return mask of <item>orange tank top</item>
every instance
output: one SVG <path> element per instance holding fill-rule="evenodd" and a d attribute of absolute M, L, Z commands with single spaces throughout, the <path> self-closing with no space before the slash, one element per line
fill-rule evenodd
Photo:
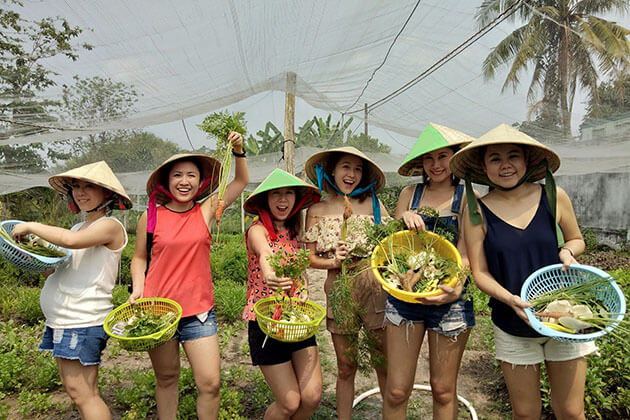
<path fill-rule="evenodd" d="M 212 277 L 210 265 L 210 257 L 211 235 L 203 217 L 199 203 L 186 212 L 174 212 L 163 206 L 157 207 L 157 221 L 154 234 L 151 261 L 146 277 L 143 297 L 163 297 L 177 301 L 182 307 L 184 317 L 195 315 L 209 311 L 214 304 Z"/>

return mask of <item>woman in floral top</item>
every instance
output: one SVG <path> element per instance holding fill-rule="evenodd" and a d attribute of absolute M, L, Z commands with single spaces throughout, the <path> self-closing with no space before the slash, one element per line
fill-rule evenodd
<path fill-rule="evenodd" d="M 388 217 L 387 212 L 375 195 L 385 186 L 385 176 L 379 167 L 362 153 L 353 147 L 344 147 L 314 154 L 305 164 L 305 171 L 311 180 L 329 194 L 325 199 L 309 208 L 306 223 L 307 230 L 302 238 L 311 252 L 309 256 L 312 268 L 325 269 L 329 271 L 324 287 L 327 298 L 327 328 L 331 333 L 336 354 L 338 371 L 336 389 L 337 414 L 340 420 L 351 418 L 354 395 L 354 382 L 357 366 L 348 355 L 352 341 L 356 342 L 359 331 L 357 325 L 376 332 L 379 349 L 384 353 L 381 345 L 384 332 L 383 326 L 386 295 L 370 270 L 360 270 L 360 274 L 354 279 L 352 298 L 357 303 L 350 306 L 362 309 L 350 315 L 354 318 L 350 328 L 335 321 L 329 298 L 336 278 L 340 273 L 343 260 L 366 257 L 368 253 L 363 246 L 367 241 L 365 230 L 368 225 L 381 222 L 381 215 Z M 385 366 L 376 367 L 379 386 L 384 389 L 386 378 Z M 342 241 L 342 226 L 345 216 L 347 231 L 345 241 Z"/>
<path fill-rule="evenodd" d="M 319 354 L 314 336 L 303 341 L 292 343 L 281 342 L 271 338 L 267 338 L 258 325 L 253 308 L 258 300 L 273 295 L 275 290 L 282 289 L 292 296 L 299 296 L 304 302 L 308 297 L 305 280 L 302 288 L 287 277 L 277 277 L 268 260 L 271 255 L 278 253 L 293 255 L 298 252 L 299 210 L 319 201 L 320 195 L 318 190 L 284 171 L 276 169 L 266 178 L 244 203 L 244 209 L 250 213 L 258 215 L 260 219 L 251 225 L 245 236 L 248 258 L 247 304 L 242 317 L 248 322 L 248 335 L 252 364 L 259 366 L 275 397 L 275 401 L 266 410 L 264 419 L 309 419 L 320 402 L 322 390 L 322 377 Z"/>

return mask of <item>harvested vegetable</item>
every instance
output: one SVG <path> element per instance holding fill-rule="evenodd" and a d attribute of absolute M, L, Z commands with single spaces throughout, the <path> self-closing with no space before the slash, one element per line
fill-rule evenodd
<path fill-rule="evenodd" d="M 26 235 L 19 241 L 15 241 L 11 235 L 4 229 L 0 227 L 0 233 L 6 240 L 23 250 L 40 256 L 54 258 L 59 258 L 65 256 L 65 252 L 54 248 L 50 243 L 33 234 Z"/>
<path fill-rule="evenodd" d="M 292 292 L 299 294 L 304 288 L 303 276 L 306 269 L 310 264 L 309 256 L 309 251 L 305 249 L 301 249 L 297 254 L 288 254 L 279 252 L 275 253 L 268 257 L 269 264 L 278 277 L 287 277 L 293 280 Z M 297 309 L 295 302 L 291 300 L 284 290 L 278 289 L 275 293 L 276 304 L 271 319 L 288 321 L 293 323 L 310 322 L 310 317 Z"/>
<path fill-rule="evenodd" d="M 165 329 L 173 323 L 177 318 L 177 314 L 173 312 L 169 312 L 161 314 L 156 313 L 152 307 L 143 308 L 137 304 L 134 308 L 134 313 L 125 324 L 124 321 L 116 325 L 112 330 L 117 334 L 126 337 L 143 337 L 151 335 L 161 331 Z"/>
<path fill-rule="evenodd" d="M 608 333 L 623 342 L 628 342 L 630 335 L 630 322 L 626 320 L 617 320 L 618 313 L 612 313 L 606 308 L 602 299 L 598 296 L 598 291 L 610 281 L 606 278 L 600 278 L 587 282 L 579 283 L 538 295 L 529 301 L 536 316 L 540 318 L 543 324 L 551 328 L 572 334 L 584 334 L 599 331 L 611 326 L 616 327 Z"/>
<path fill-rule="evenodd" d="M 417 232 L 420 237 L 424 236 L 423 240 L 424 246 L 420 251 L 414 250 L 411 243 L 407 246 L 395 246 L 390 242 L 389 249 L 385 249 L 386 264 L 379 269 L 382 277 L 394 287 L 408 292 L 419 293 L 425 293 L 437 290 L 442 282 L 454 276 L 464 275 L 462 270 L 455 261 L 442 257 L 433 247 L 433 239 L 423 232 Z"/>
<path fill-rule="evenodd" d="M 221 218 L 225 208 L 225 203 L 223 199 L 228 184 L 231 168 L 231 155 L 232 147 L 228 139 L 229 133 L 233 131 L 245 136 L 246 132 L 246 123 L 244 117 L 245 113 L 241 112 L 231 113 L 226 111 L 209 114 L 198 127 L 204 131 L 217 142 L 214 155 L 221 163 L 221 167 L 219 175 L 218 200 L 218 204 L 215 213 L 215 217 L 218 230 Z"/>

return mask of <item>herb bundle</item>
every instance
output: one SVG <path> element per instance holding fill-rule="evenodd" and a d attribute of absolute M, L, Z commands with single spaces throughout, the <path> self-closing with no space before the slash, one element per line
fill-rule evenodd
<path fill-rule="evenodd" d="M 65 256 L 65 252 L 54 248 L 50 243 L 32 234 L 26 235 L 21 241 L 15 241 L 9 233 L 4 228 L 0 228 L 0 234 L 9 242 L 23 250 L 43 257 L 58 258 Z"/>
<path fill-rule="evenodd" d="M 221 162 L 221 166 L 219 174 L 218 203 L 215 217 L 218 229 L 223 212 L 225 208 L 225 203 L 223 199 L 229 179 L 231 168 L 231 152 L 232 148 L 227 136 L 232 131 L 238 132 L 245 137 L 246 131 L 246 122 L 244 117 L 245 113 L 241 112 L 231 113 L 227 111 L 213 113 L 207 116 L 198 127 L 216 140 L 216 149 L 214 156 Z"/>

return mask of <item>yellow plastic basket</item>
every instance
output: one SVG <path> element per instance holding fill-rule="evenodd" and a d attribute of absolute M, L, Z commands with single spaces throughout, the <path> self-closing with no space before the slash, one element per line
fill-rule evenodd
<path fill-rule="evenodd" d="M 309 316 L 312 321 L 306 322 L 293 322 L 282 320 L 273 320 L 272 316 L 278 302 L 274 296 L 257 301 L 254 306 L 254 311 L 257 317 L 257 321 L 259 326 L 264 333 L 271 338 L 284 342 L 295 342 L 302 341 L 309 338 L 314 335 L 326 315 L 324 308 L 318 304 L 310 301 L 302 302 L 296 298 L 291 298 L 291 301 L 296 311 L 303 313 Z"/>
<path fill-rule="evenodd" d="M 424 247 L 424 243 L 423 238 L 413 231 L 405 230 L 406 231 L 397 232 L 382 240 L 380 244 L 376 246 L 372 253 L 370 262 L 373 273 L 380 283 L 386 292 L 400 300 L 411 303 L 420 303 L 415 299 L 426 297 L 434 296 L 444 293 L 441 289 L 428 292 L 414 293 L 399 289 L 394 286 L 382 277 L 379 268 L 386 264 L 388 259 L 403 249 L 411 249 L 414 251 L 421 251 Z M 436 252 L 444 258 L 456 261 L 459 267 L 463 267 L 461 257 L 455 246 L 445 238 L 432 232 L 425 232 L 424 234 L 428 235 Z M 451 287 L 455 286 L 458 280 L 458 276 L 453 276 L 440 283 Z"/>
<path fill-rule="evenodd" d="M 182 308 L 178 303 L 170 299 L 155 297 L 138 299 L 135 305 L 128 303 L 124 303 L 112 311 L 106 318 L 104 322 L 104 328 L 106 333 L 111 337 L 119 342 L 121 347 L 129 351 L 143 351 L 150 350 L 157 347 L 172 338 L 176 330 L 182 314 Z M 167 327 L 150 335 L 139 337 L 125 337 L 121 335 L 121 330 L 127 322 L 134 314 L 134 308 L 137 304 L 144 310 L 152 310 L 154 314 L 162 315 L 172 312 L 177 314 L 176 319 Z"/>

